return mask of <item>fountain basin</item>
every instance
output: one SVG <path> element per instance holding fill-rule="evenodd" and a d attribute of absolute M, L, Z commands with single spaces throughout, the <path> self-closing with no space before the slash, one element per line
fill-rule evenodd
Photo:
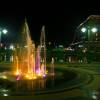
<path fill-rule="evenodd" d="M 43 77 L 39 77 L 36 79 L 32 80 L 24 78 L 25 79 L 20 80 L 16 80 L 16 77 L 15 76 L 10 74 L 10 72 L 2 72 L 0 73 L 2 77 L 0 78 L 0 82 L 1 88 L 5 89 L 7 91 L 8 95 L 15 95 L 13 96 L 24 95 L 22 96 L 27 95 L 32 95 L 46 93 L 49 91 L 51 91 L 51 92 L 55 90 L 64 88 L 65 87 L 64 84 L 67 83 L 71 82 L 71 81 L 76 79 L 78 76 L 78 74 L 74 72 L 69 70 L 57 69 L 55 72 L 55 74 L 48 73 L 46 77 L 42 78 Z"/>

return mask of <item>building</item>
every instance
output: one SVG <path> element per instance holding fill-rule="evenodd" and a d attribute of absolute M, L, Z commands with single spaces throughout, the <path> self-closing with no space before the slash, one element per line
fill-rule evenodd
<path fill-rule="evenodd" d="M 75 50 L 75 54 L 76 52 L 79 53 L 78 56 L 81 56 L 76 58 L 80 61 L 81 58 L 82 62 L 92 62 L 92 61 L 96 62 L 100 61 L 100 16 L 98 15 L 92 15 L 90 16 L 78 26 L 76 30 L 77 30 L 76 32 L 77 40 L 75 41 L 71 44 L 71 48 L 74 48 Z"/>

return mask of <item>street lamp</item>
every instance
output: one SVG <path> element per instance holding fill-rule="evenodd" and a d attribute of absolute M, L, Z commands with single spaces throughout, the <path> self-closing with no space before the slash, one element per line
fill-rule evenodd
<path fill-rule="evenodd" d="M 97 32 L 97 28 L 93 27 L 95 28 L 92 28 L 91 30 L 93 33 Z"/>
<path fill-rule="evenodd" d="M 0 29 L 0 47 L 1 45 L 1 35 L 3 34 L 7 34 L 8 31 L 5 29 Z"/>
<path fill-rule="evenodd" d="M 90 33 L 93 32 L 91 33 L 96 33 L 98 31 L 96 27 L 91 28 L 88 26 L 87 28 L 83 27 L 82 29 L 81 27 L 81 32 L 85 33 L 87 30 L 88 36 L 88 42 L 90 39 Z"/>
<path fill-rule="evenodd" d="M 86 32 L 86 28 L 84 27 L 80 30 L 84 33 Z"/>

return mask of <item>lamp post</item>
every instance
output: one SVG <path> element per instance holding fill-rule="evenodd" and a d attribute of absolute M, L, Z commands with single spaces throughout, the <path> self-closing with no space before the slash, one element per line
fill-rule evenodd
<path fill-rule="evenodd" d="M 94 32 L 96 36 L 98 29 L 96 27 L 92 27 L 92 29 L 89 25 L 86 29 L 84 26 L 81 30 L 84 34 L 85 33 L 87 32 L 88 40 L 87 44 L 88 46 L 87 45 L 88 51 L 92 51 L 90 49 L 90 43 L 92 43 L 93 42 L 93 38 L 96 38 L 94 37 L 93 36 L 95 35 L 93 34 Z M 91 53 L 88 52 L 88 58 L 89 56 L 88 61 L 92 61 L 90 60 L 91 58 Z M 92 35 L 92 39 L 91 37 L 91 34 Z M 91 40 L 92 40 L 92 42 L 90 42 Z M 84 58 L 87 59 L 87 57 Z M 84 51 L 84 53 L 85 53 L 85 52 Z M 86 59 L 86 61 L 87 61 L 87 60 Z"/>
<path fill-rule="evenodd" d="M 8 31 L 5 29 L 0 29 L 0 47 L 1 45 L 1 35 L 3 34 L 7 34 Z"/>

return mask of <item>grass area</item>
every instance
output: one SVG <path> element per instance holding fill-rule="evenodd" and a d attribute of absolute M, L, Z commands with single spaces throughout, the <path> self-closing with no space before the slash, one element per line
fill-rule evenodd
<path fill-rule="evenodd" d="M 9 62 L 0 62 L 0 71 L 5 70 L 11 70 L 12 69 L 13 63 Z"/>
<path fill-rule="evenodd" d="M 57 63 L 53 64 L 56 66 L 54 67 L 61 67 L 59 66 L 64 67 L 100 67 L 100 62 L 87 63 L 68 63 L 65 62 L 61 63 Z M 48 62 L 47 65 L 47 66 L 51 66 Z"/>
<path fill-rule="evenodd" d="M 100 62 L 86 63 L 70 63 L 62 62 L 64 63 L 55 62 L 54 66 L 55 68 L 60 67 L 100 67 Z M 5 68 L 10 68 L 14 65 L 13 64 L 12 62 L 0 62 L 0 68 L 4 67 Z M 51 65 L 51 63 L 47 63 L 47 66 L 50 67 Z"/>

